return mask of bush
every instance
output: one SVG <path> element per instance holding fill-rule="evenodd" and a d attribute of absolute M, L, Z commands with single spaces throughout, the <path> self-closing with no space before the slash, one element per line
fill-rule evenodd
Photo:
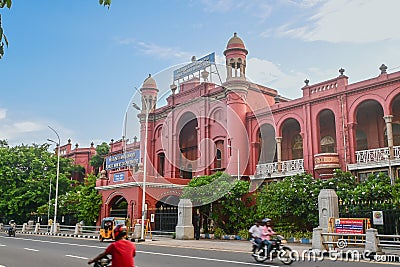
<path fill-rule="evenodd" d="M 224 236 L 226 235 L 226 234 L 224 230 L 220 228 L 216 228 L 214 232 L 214 238 L 216 239 L 220 239 Z"/>
<path fill-rule="evenodd" d="M 239 236 L 243 239 L 249 239 L 249 233 L 247 229 L 243 229 L 238 232 L 238 236 Z"/>

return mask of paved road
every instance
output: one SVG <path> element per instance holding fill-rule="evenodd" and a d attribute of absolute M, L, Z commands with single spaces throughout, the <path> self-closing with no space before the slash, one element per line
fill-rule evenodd
<path fill-rule="evenodd" d="M 248 246 L 245 241 L 208 241 L 204 240 L 196 241 L 183 241 L 167 239 L 159 240 L 155 241 L 148 241 L 136 244 L 137 248 L 136 267 L 166 267 L 170 266 L 183 267 L 199 267 L 210 266 L 215 267 L 242 266 L 279 266 L 283 264 L 276 261 L 259 264 L 253 261 L 247 248 Z M 8 237 L 0 233 L 0 267 L 15 267 L 28 266 L 32 267 L 63 266 L 88 266 L 86 263 L 88 258 L 92 257 L 105 249 L 109 243 L 106 242 L 102 243 L 97 240 L 28 235 L 19 235 L 15 238 Z M 315 262 L 305 261 L 300 261 L 293 264 L 293 266 L 318 266 L 322 267 L 339 266 L 357 267 L 365 266 L 367 262 L 369 266 L 394 266 L 391 264 L 372 263 L 364 261 L 360 262 L 351 262 L 324 260 Z"/>

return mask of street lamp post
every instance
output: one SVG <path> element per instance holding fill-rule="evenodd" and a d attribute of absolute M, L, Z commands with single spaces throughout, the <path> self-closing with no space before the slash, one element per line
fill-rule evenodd
<path fill-rule="evenodd" d="M 58 140 L 58 144 L 56 141 L 49 139 L 47 139 L 47 140 L 56 144 L 57 144 L 58 149 L 57 154 L 57 166 L 56 183 L 55 202 L 55 207 L 53 225 L 53 233 L 56 234 L 57 232 L 57 223 L 56 225 L 57 219 L 57 215 L 58 197 L 58 192 L 59 178 L 59 174 L 60 156 L 60 138 L 58 134 L 52 127 L 48 126 L 57 136 Z"/>
<path fill-rule="evenodd" d="M 141 240 L 144 240 L 144 230 L 145 224 L 144 226 L 145 212 L 145 202 L 146 188 L 147 168 L 147 149 L 148 129 L 148 125 L 149 109 L 148 109 L 146 101 L 144 101 L 146 110 L 145 113 L 145 135 L 144 146 L 144 150 L 143 169 L 144 167 L 143 174 L 143 178 L 142 199 L 142 216 L 141 220 L 142 224 L 141 233 Z M 140 111 L 142 111 L 138 105 L 132 102 L 132 106 L 136 109 Z"/>
<path fill-rule="evenodd" d="M 240 151 L 239 149 L 232 146 L 233 145 L 228 145 L 228 149 L 229 148 L 237 150 L 237 180 L 240 180 Z"/>
<path fill-rule="evenodd" d="M 384 154 L 384 158 L 388 160 L 389 176 L 392 187 L 394 184 L 394 180 L 392 176 L 394 175 L 392 175 L 392 171 L 391 160 L 390 153 L 388 154 Z"/>

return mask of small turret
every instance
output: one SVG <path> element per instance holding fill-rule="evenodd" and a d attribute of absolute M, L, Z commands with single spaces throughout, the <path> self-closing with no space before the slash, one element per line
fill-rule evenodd
<path fill-rule="evenodd" d="M 158 91 L 156 82 L 150 73 L 149 76 L 145 79 L 141 88 L 140 91 L 142 95 L 142 112 L 144 112 L 148 109 L 148 112 L 153 112 L 156 107 L 157 99 L 158 95 Z"/>
<path fill-rule="evenodd" d="M 242 40 L 242 39 L 237 36 L 237 33 L 234 33 L 234 36 L 229 40 L 225 51 L 224 52 L 226 59 L 227 77 L 227 81 L 233 78 L 240 79 L 245 79 L 246 61 L 246 57 L 248 53 Z"/>

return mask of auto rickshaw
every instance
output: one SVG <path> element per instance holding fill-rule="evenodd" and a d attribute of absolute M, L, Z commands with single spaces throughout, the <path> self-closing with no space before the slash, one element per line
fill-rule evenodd
<path fill-rule="evenodd" d="M 100 232 L 99 240 L 102 242 L 106 239 L 110 239 L 115 240 L 114 232 L 113 230 L 115 226 L 121 224 L 121 225 L 125 225 L 125 218 L 109 217 L 105 217 L 107 218 L 103 218 L 101 225 Z"/>

